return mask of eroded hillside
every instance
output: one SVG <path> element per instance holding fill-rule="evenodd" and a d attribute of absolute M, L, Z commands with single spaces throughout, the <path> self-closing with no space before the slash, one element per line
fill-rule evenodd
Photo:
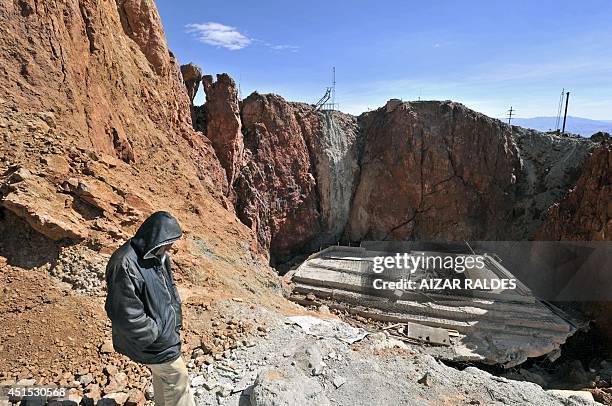
<path fill-rule="evenodd" d="M 226 174 L 207 138 L 192 128 L 189 101 L 176 60 L 168 50 L 158 13 L 151 1 L 23 1 L 0 4 L 0 163 L 2 280 L 0 290 L 3 317 L 0 365 L 0 380 L 39 377 L 43 383 L 74 379 L 76 372 L 92 373 L 103 396 L 109 381 L 102 369 L 105 364 L 126 365 L 127 360 L 108 349 L 109 325 L 103 312 L 104 267 L 110 253 L 127 239 L 145 217 L 157 210 L 167 210 L 176 215 L 186 232 L 174 255 L 176 274 L 182 288 L 187 317 L 184 339 L 187 350 L 199 345 L 203 330 L 215 351 L 222 350 L 224 341 L 213 343 L 213 331 L 198 324 L 211 322 L 215 300 L 238 298 L 253 303 L 280 304 L 279 286 L 251 231 L 234 216 L 228 193 Z M 131 370 L 128 387 L 144 389 L 140 368 Z M 51 336 L 44 324 L 53 325 Z M 25 354 L 29 345 L 33 352 Z"/>

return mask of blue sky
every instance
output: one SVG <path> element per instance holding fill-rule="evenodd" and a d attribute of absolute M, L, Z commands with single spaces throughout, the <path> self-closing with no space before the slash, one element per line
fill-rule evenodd
<path fill-rule="evenodd" d="M 520 117 L 555 116 L 559 95 L 563 87 L 571 91 L 569 114 L 594 119 L 612 119 L 612 0 L 595 1 L 431 1 L 372 1 L 356 0 L 260 1 L 157 0 L 169 45 L 181 63 L 194 62 L 208 74 L 227 72 L 240 84 L 242 98 L 254 91 L 277 93 L 293 101 L 316 102 L 330 83 L 332 66 L 336 66 L 337 96 L 340 110 L 355 114 L 382 106 L 389 98 L 459 101 L 474 109 L 494 117 L 503 117 L 511 104 Z M 201 90 L 195 103 L 204 102 Z"/>

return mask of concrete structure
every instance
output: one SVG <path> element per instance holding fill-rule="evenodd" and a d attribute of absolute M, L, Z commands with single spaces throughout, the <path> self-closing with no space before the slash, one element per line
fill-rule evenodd
<path fill-rule="evenodd" d="M 492 284 L 514 279 L 513 275 L 501 265 L 495 257 L 488 255 L 483 258 L 484 266 L 480 269 L 469 269 L 462 273 L 437 268 L 419 269 L 412 273 L 408 269 L 392 267 L 381 273 L 374 273 L 375 258 L 406 253 L 412 256 L 476 257 L 464 247 L 447 247 L 448 251 L 426 251 L 408 242 L 370 242 L 358 247 L 332 246 L 309 257 L 292 275 L 293 288 L 292 299 L 300 303 L 312 303 L 312 294 L 316 295 L 316 300 L 329 306 L 356 315 L 403 326 L 403 335 L 408 341 L 412 339 L 450 347 L 443 356 L 453 360 L 477 361 L 509 367 L 517 365 L 532 357 L 536 357 L 555 352 L 578 329 L 573 322 L 557 308 L 534 297 L 528 288 L 517 280 L 514 288 L 491 288 Z M 424 280 L 457 280 L 458 289 L 422 289 L 414 288 L 392 289 L 375 289 L 374 284 L 380 286 L 380 279 L 387 282 L 410 280 L 417 286 Z M 464 289 L 466 280 L 482 280 L 486 289 Z"/>

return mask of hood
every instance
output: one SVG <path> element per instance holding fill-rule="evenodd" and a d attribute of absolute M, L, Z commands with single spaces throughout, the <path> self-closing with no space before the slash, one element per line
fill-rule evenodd
<path fill-rule="evenodd" d="M 131 240 L 131 244 L 140 258 L 145 258 L 154 250 L 163 245 L 172 243 L 181 238 L 182 232 L 178 221 L 169 213 L 164 211 L 160 211 L 153 214 L 143 222 L 133 238 Z"/>

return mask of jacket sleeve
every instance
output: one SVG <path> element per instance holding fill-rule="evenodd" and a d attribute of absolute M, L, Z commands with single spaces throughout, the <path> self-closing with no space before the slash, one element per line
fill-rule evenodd
<path fill-rule="evenodd" d="M 123 333 L 127 340 L 142 348 L 151 344 L 158 338 L 159 332 L 159 328 L 155 320 L 148 316 L 144 310 L 144 306 L 137 294 L 135 278 L 129 270 L 129 265 L 124 264 L 120 264 L 107 272 L 107 297 L 105 307 L 108 316 L 117 329 Z"/>
<path fill-rule="evenodd" d="M 165 259 L 165 263 L 164 263 L 169 279 L 171 282 L 173 293 L 176 299 L 176 306 L 175 308 L 177 316 L 177 327 L 182 328 L 182 307 L 180 298 L 176 284 L 173 276 L 172 269 L 172 262 L 169 255 Z"/>

